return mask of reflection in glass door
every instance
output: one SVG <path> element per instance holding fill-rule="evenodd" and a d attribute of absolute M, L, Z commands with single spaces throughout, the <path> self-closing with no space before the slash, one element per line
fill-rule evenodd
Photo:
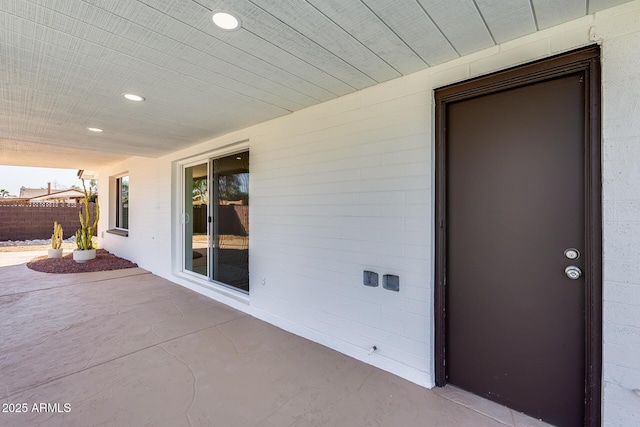
<path fill-rule="evenodd" d="M 249 152 L 245 152 L 212 160 L 212 173 L 211 204 L 213 220 L 211 232 L 212 236 L 212 245 L 210 253 L 211 263 L 211 278 L 216 281 L 235 288 L 244 292 L 249 293 L 249 264 L 248 260 L 249 238 Z"/>
<path fill-rule="evenodd" d="M 183 214 L 184 232 L 184 270 L 207 276 L 208 272 L 208 219 L 209 193 L 208 186 L 209 178 L 208 163 L 204 163 L 184 168 L 184 210 Z"/>

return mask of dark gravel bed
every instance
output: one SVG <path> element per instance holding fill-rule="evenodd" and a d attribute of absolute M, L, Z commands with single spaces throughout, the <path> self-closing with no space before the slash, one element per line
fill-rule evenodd
<path fill-rule="evenodd" d="M 27 267 L 36 271 L 48 273 L 74 273 L 104 271 L 138 267 L 135 263 L 118 257 L 103 249 L 97 249 L 95 259 L 84 263 L 76 263 L 73 259 L 73 254 L 69 253 L 58 259 L 49 259 L 46 255 L 35 259 L 27 263 Z"/>

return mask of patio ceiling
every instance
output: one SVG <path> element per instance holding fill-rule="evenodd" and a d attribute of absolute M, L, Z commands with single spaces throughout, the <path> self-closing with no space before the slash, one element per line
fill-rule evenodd
<path fill-rule="evenodd" d="M 499 44 L 624 2 L 628 0 L 172 0 L 3 0 L 0 4 L 0 164 L 79 168 L 96 168 L 134 155 L 155 157 L 233 131 Z M 211 20 L 213 10 L 232 11 L 242 22 L 241 29 L 229 32 L 215 27 Z M 126 101 L 121 94 L 132 93 L 146 97 L 145 102 Z M 104 129 L 102 133 L 90 133 L 88 126 Z"/>

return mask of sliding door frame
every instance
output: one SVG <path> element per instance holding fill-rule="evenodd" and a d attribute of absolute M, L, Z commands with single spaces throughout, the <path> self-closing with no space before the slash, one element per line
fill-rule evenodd
<path fill-rule="evenodd" d="M 209 203 L 207 217 L 212 216 L 212 209 L 211 204 L 213 192 L 212 188 L 213 168 L 213 160 L 250 151 L 249 139 L 229 145 L 178 160 L 174 163 L 178 168 L 174 172 L 178 174 L 178 180 L 173 182 L 177 184 L 177 195 L 176 200 L 178 205 L 174 211 L 177 216 L 177 231 L 176 236 L 179 243 L 175 245 L 176 273 L 207 288 L 224 293 L 235 298 L 247 299 L 249 294 L 232 286 L 213 280 L 212 269 L 212 224 L 207 221 L 207 234 L 208 238 L 207 253 L 207 259 L 208 267 L 206 276 L 195 273 L 186 269 L 185 260 L 186 247 L 185 243 L 186 231 L 184 218 L 186 198 L 185 189 L 185 168 L 207 163 L 209 184 L 208 183 Z"/>

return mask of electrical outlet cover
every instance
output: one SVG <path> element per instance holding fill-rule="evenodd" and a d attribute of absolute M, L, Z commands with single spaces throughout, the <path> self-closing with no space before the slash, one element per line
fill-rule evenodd
<path fill-rule="evenodd" d="M 389 290 L 397 292 L 399 292 L 399 276 L 395 275 L 384 274 L 383 279 L 383 288 Z"/>
<path fill-rule="evenodd" d="M 374 272 L 370 271 L 364 271 L 363 274 L 363 283 L 365 286 L 376 287 L 378 286 L 378 274 Z"/>

